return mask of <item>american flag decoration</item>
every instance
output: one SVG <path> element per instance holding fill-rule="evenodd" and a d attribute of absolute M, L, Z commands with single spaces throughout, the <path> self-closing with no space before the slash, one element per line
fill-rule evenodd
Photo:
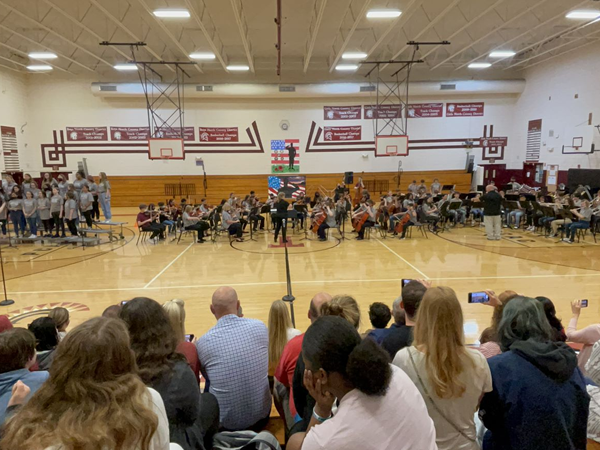
<path fill-rule="evenodd" d="M 286 198 L 291 198 L 296 199 L 302 194 L 306 193 L 306 176 L 268 176 L 268 193 L 275 195 L 282 191 L 285 193 Z"/>
<path fill-rule="evenodd" d="M 12 127 L 1 126 L 0 128 L 3 159 L 4 159 L 5 171 L 9 172 L 16 171 L 20 171 L 20 164 L 17 144 L 16 129 Z"/>
<path fill-rule="evenodd" d="M 299 159 L 300 139 L 287 139 L 283 140 L 271 140 L 271 165 L 289 165 L 289 151 L 285 148 L 292 144 L 296 150 L 296 154 L 294 160 L 294 165 L 298 166 L 300 164 Z"/>

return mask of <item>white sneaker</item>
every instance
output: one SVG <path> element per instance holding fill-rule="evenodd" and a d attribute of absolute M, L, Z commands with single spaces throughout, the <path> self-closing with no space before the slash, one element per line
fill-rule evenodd
<path fill-rule="evenodd" d="M 37 235 L 33 234 L 32 234 L 28 237 L 31 239 L 33 239 L 37 238 Z"/>

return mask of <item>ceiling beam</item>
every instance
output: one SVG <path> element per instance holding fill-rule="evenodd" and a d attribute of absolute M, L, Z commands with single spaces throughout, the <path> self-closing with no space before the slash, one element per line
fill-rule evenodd
<path fill-rule="evenodd" d="M 454 0 L 432 20 L 413 38 L 410 40 L 416 41 L 438 23 L 445 15 L 456 7 L 462 0 Z M 409 48 L 409 45 L 405 45 L 389 59 L 394 60 L 400 56 L 405 50 Z M 386 64 L 381 67 L 381 70 L 383 70 L 390 65 Z"/>
<path fill-rule="evenodd" d="M 138 3 L 147 13 L 161 29 L 171 40 L 174 45 L 179 49 L 186 59 L 189 59 L 189 53 L 183 46 L 179 41 L 171 32 L 165 24 L 160 19 L 153 15 L 152 9 L 146 4 L 144 0 L 137 0 Z M 197 64 L 193 64 L 194 68 L 200 73 L 204 73 Z"/>
<path fill-rule="evenodd" d="M 248 35 L 248 28 L 243 9 L 243 5 L 241 0 L 231 0 L 231 3 L 238 28 L 242 42 L 251 72 L 254 72 L 254 62 L 252 54 L 252 49 L 250 41 Z"/>
<path fill-rule="evenodd" d="M 526 8 L 520 13 L 508 20 L 503 23 L 499 26 L 494 28 L 489 32 L 485 34 L 479 38 L 473 41 L 469 44 L 434 66 L 429 70 L 434 70 L 447 62 L 451 60 L 458 55 L 471 48 L 478 43 L 482 41 L 492 35 L 496 33 L 501 29 L 513 22 L 519 19 L 530 12 L 534 9 L 540 6 L 548 0 L 540 0 L 532 5 Z"/>
<path fill-rule="evenodd" d="M 32 39 L 5 26 L 5 25 L 0 24 L 0 28 L 5 30 L 31 43 L 37 47 L 39 47 L 47 51 L 54 53 L 62 58 L 91 72 L 95 73 L 95 70 L 67 56 L 61 53 L 56 51 L 51 48 Z M 52 66 L 55 67 L 59 68 L 56 66 Z M 66 72 L 73 73 L 68 71 Z"/>
<path fill-rule="evenodd" d="M 49 33 L 67 42 L 81 51 L 109 66 L 113 68 L 112 64 L 101 57 L 86 49 L 78 44 L 74 42 L 70 39 L 58 33 L 52 29 L 46 26 L 42 23 L 30 17 L 0 0 L 0 5 L 6 8 L 12 13 L 32 22 Z"/>
<path fill-rule="evenodd" d="M 26 57 L 28 57 L 27 53 L 20 50 L 5 43 L 1 42 L 0 41 L 0 46 L 4 47 L 12 51 L 23 55 Z M 44 61 L 44 64 L 50 65 L 50 66 L 66 73 L 72 74 L 73 73 L 69 71 L 53 64 L 47 61 Z"/>
<path fill-rule="evenodd" d="M 573 5 L 554 16 L 546 20 L 539 23 L 534 28 L 529 28 L 524 32 L 512 38 L 500 45 L 495 47 L 484 55 L 480 55 L 461 65 L 454 70 L 458 70 L 486 56 L 490 53 L 497 50 L 505 49 L 506 45 L 519 39 L 527 35 L 537 29 L 553 21 L 564 17 L 566 12 L 588 3 L 588 0 L 585 0 L 576 5 Z M 546 38 L 533 44 L 519 50 L 517 53 L 525 51 L 543 41 L 554 37 L 564 32 L 565 31 L 561 31 L 549 38 Z M 508 57 L 500 58 L 492 62 L 493 65 L 515 56 Z M 577 28 L 578 26 L 573 27 Z"/>
<path fill-rule="evenodd" d="M 594 38 L 588 42 L 579 46 L 578 46 L 573 49 L 568 49 L 559 53 L 555 55 L 553 55 L 540 61 L 528 65 L 518 70 L 523 70 L 528 69 L 534 66 L 544 63 L 560 56 L 562 56 L 568 52 L 578 50 L 585 47 L 589 45 L 597 42 L 600 38 Z M 573 42 L 575 41 L 571 41 L 571 43 Z"/>
<path fill-rule="evenodd" d="M 15 67 L 10 67 L 3 64 L 0 64 L 0 67 L 13 71 L 19 73 L 23 74 L 26 73 L 22 71 L 14 68 Z M 5 59 L 7 58 L 3 58 L 1 59 Z"/>
<path fill-rule="evenodd" d="M 21 66 L 25 68 L 27 67 L 27 65 L 13 60 L 9 58 L 2 56 L 0 56 L 0 59 L 2 59 L 10 62 L 17 65 Z"/>
<path fill-rule="evenodd" d="M 330 66 L 329 72 L 332 73 L 346 48 L 351 38 L 359 24 L 364 19 L 372 0 L 366 0 L 362 7 L 356 16 L 353 16 L 353 23 L 345 37 L 344 36 L 341 26 L 338 31 L 338 34 L 335 39 L 332 46 L 332 50 L 335 54 Z M 342 21 L 342 25 L 346 17 L 353 14 L 351 3 Z M 340 35 L 343 40 L 340 47 L 336 52 L 335 45 Z"/>
<path fill-rule="evenodd" d="M 225 53 L 224 45 L 217 32 L 217 29 L 208 11 L 204 1 L 196 1 L 197 5 L 202 6 L 201 12 L 198 12 L 191 0 L 185 0 L 185 3 L 192 17 L 200 28 L 214 53 L 217 59 L 225 70 L 228 64 L 228 59 Z M 211 35 L 203 20 L 204 16 L 211 20 L 212 28 L 214 31 L 212 35 Z"/>
<path fill-rule="evenodd" d="M 325 9 L 327 4 L 327 0 L 315 0 L 312 13 L 311 20 L 308 31 L 309 31 L 309 36 L 306 45 L 306 53 L 304 59 L 304 65 L 303 70 L 305 74 L 308 69 L 320 27 L 324 14 Z M 319 5 L 317 8 L 317 3 Z"/>

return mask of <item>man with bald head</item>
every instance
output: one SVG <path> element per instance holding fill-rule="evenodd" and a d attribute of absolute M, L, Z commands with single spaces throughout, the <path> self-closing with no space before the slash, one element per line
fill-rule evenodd
<path fill-rule="evenodd" d="M 297 361 L 302 349 L 302 345 L 304 333 L 291 339 L 285 346 L 275 373 L 275 377 L 276 381 L 274 391 L 275 403 L 279 412 L 283 411 L 286 423 L 290 427 L 294 423 L 293 419 L 297 414 L 293 399 L 292 382 Z M 327 293 L 321 292 L 315 295 L 311 300 L 308 312 L 308 318 L 312 324 L 320 315 L 320 310 L 322 304 L 331 300 L 332 296 Z"/>
<path fill-rule="evenodd" d="M 491 184 L 486 187 L 486 193 L 481 198 L 484 204 L 484 222 L 488 240 L 501 240 L 501 224 L 502 226 L 501 216 L 502 196 L 497 191 L 497 187 Z"/>
<path fill-rule="evenodd" d="M 221 287 L 214 292 L 210 309 L 217 320 L 217 324 L 198 340 L 196 345 L 202 373 L 207 380 L 209 390 L 218 400 L 220 411 L 220 425 L 224 430 L 233 431 L 252 429 L 261 429 L 268 419 L 271 407 L 271 397 L 268 379 L 268 332 L 266 326 L 258 320 L 241 317 L 237 314 L 241 309 L 236 291 L 230 287 Z"/>

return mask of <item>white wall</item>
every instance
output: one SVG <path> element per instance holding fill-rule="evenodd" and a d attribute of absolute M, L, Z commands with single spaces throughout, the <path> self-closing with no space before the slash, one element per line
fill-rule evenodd
<path fill-rule="evenodd" d="M 591 129 L 588 125 L 589 113 L 593 114 L 592 125 L 600 125 L 600 47 L 595 44 L 533 67 L 525 72 L 526 87 L 515 106 L 513 128 L 511 134 L 511 151 L 507 160 L 509 168 L 521 168 L 524 160 L 528 120 L 542 119 L 542 144 L 540 161 L 549 164 L 558 164 L 561 170 L 575 168 L 579 165 L 583 168 L 600 168 L 600 153 L 589 155 L 562 155 L 562 146 L 569 143 L 574 135 L 593 135 L 596 143 L 596 149 L 600 152 L 600 135 L 596 129 Z M 586 138 L 586 147 L 590 144 Z M 552 130 L 554 137 L 549 137 Z"/>
<path fill-rule="evenodd" d="M 27 80 L 25 76 L 4 69 L 0 69 L 0 125 L 14 127 L 17 132 L 17 143 L 22 163 L 25 152 L 25 148 L 27 133 L 27 126 L 23 126 L 29 121 L 27 112 L 28 100 Z M 0 156 L 0 168 L 4 170 L 4 160 Z"/>

